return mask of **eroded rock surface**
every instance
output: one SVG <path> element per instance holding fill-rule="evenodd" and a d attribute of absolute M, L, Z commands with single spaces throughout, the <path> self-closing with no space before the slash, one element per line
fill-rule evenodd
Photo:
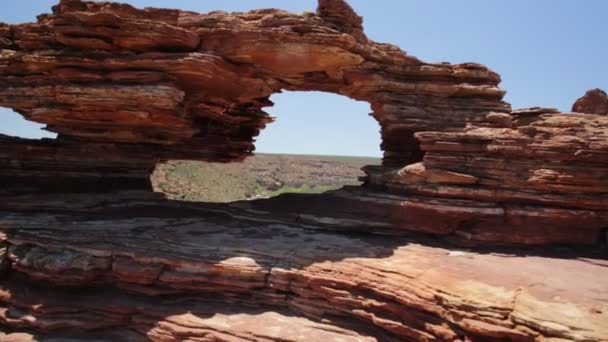
<path fill-rule="evenodd" d="M 587 113 L 602 115 L 608 115 L 608 96 L 604 90 L 598 89 L 594 89 L 588 91 L 585 95 L 576 101 L 573 107 L 572 112 Z"/>
<path fill-rule="evenodd" d="M 438 245 L 429 239 L 408 239 L 369 235 L 347 235 L 274 223 L 255 223 L 212 212 L 213 208 L 196 207 L 171 213 L 162 203 L 141 199 L 102 205 L 92 211 L 90 203 L 83 212 L 56 209 L 54 214 L 11 214 L 3 219 L 13 276 L 6 278 L 0 292 L 0 322 L 29 331 L 44 331 L 53 334 L 92 332 L 115 325 L 134 330 L 153 340 L 178 340 L 204 333 L 221 339 L 222 334 L 249 336 L 253 340 L 307 341 L 322 340 L 398 341 L 493 340 L 531 341 L 555 338 L 577 341 L 603 341 L 607 335 L 607 262 L 592 255 L 571 259 L 562 251 L 557 259 L 530 249 L 525 256 L 517 250 L 475 250 Z M 138 207 L 149 214 L 126 217 L 125 212 L 137 212 Z M 238 303 L 244 307 L 222 306 L 218 310 L 218 303 Z M 312 323 L 308 320 L 336 326 L 332 328 Z M 41 289 L 32 284 L 52 284 Z M 33 282 L 16 274 L 26 274 Z"/>
<path fill-rule="evenodd" d="M 362 32 L 361 20 L 344 1 L 322 1 L 317 12 L 298 15 L 278 10 L 264 10 L 231 14 L 220 12 L 202 14 L 173 10 L 148 9 L 142 10 L 119 4 L 72 1 L 62 1 L 51 14 L 41 16 L 37 23 L 1 27 L 0 34 L 5 42 L 0 59 L 0 105 L 12 108 L 31 120 L 47 124 L 49 130 L 59 133 L 60 138 L 81 141 L 147 145 L 149 157 L 163 158 L 162 151 L 169 146 L 188 146 L 189 154 L 171 152 L 172 159 L 237 160 L 250 154 L 253 149 L 253 138 L 273 119 L 261 109 L 270 105 L 269 96 L 282 90 L 316 90 L 332 92 L 370 102 L 382 129 L 385 164 L 403 164 L 420 156 L 413 134 L 417 131 L 444 128 L 462 128 L 466 122 L 478 120 L 491 111 L 508 112 L 511 106 L 501 101 L 504 92 L 497 87 L 500 79 L 496 73 L 479 64 L 450 65 L 425 63 L 393 46 L 369 41 Z"/>
<path fill-rule="evenodd" d="M 575 243 L 594 245 L 604 243 L 603 231 L 608 225 L 608 188 L 605 181 L 608 170 L 608 121 L 605 116 L 569 113 L 542 113 L 538 110 L 523 110 L 512 113 L 508 127 L 471 127 L 460 132 L 421 132 L 416 134 L 425 153 L 423 162 L 407 166 L 395 174 L 390 174 L 382 179 L 392 192 L 432 198 L 429 209 L 436 212 L 449 211 L 451 215 L 428 217 L 419 222 L 420 226 L 444 227 L 465 238 L 480 241 L 509 241 L 528 244 Z M 411 215 L 418 218 L 424 215 Z"/>
<path fill-rule="evenodd" d="M 0 340 L 265 341 L 608 341 L 608 277 L 605 246 L 608 223 L 608 118 L 602 110 L 606 93 L 594 90 L 578 101 L 571 114 L 541 107 L 515 111 L 503 99 L 499 75 L 480 64 L 425 63 L 394 46 L 372 42 L 364 35 L 362 20 L 344 0 L 320 1 L 316 13 L 294 14 L 274 9 L 237 13 L 213 12 L 205 14 L 163 9 L 137 9 L 125 4 L 63 0 L 35 23 L 0 26 L 0 105 L 10 108 L 58 133 L 58 139 L 37 141 L 0 136 Z M 253 154 L 255 137 L 273 119 L 262 109 L 270 105 L 269 96 L 284 89 L 328 91 L 369 102 L 382 129 L 383 165 L 366 168 L 365 185 L 318 195 L 288 195 L 272 199 L 228 204 L 203 204 L 169 201 L 151 192 L 149 176 L 157 162 L 172 159 L 235 162 Z"/>

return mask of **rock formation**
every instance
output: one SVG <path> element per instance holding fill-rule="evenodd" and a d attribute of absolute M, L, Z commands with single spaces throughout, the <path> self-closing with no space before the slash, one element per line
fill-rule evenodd
<path fill-rule="evenodd" d="M 275 9 L 237 13 L 213 12 L 205 14 L 163 9 L 137 9 L 125 4 L 63 0 L 50 13 L 39 16 L 36 23 L 0 26 L 0 103 L 59 134 L 57 139 L 37 141 L 0 136 L 0 329 L 0 339 L 12 341 L 72 338 L 77 340 L 238 341 L 608 341 L 608 276 L 605 250 L 608 222 L 608 119 L 595 91 L 578 101 L 571 114 L 539 107 L 511 112 L 497 74 L 480 64 L 433 64 L 420 61 L 392 45 L 375 43 L 365 36 L 361 19 L 344 0 L 320 1 L 317 12 L 297 15 Z M 369 102 L 382 130 L 383 165 L 366 168 L 365 184 L 321 195 L 285 195 L 274 199 L 225 204 L 171 202 L 152 192 L 149 176 L 157 163 L 172 159 L 237 162 L 253 154 L 255 137 L 272 119 L 262 108 L 272 105 L 268 97 L 282 90 L 323 90 Z"/>
<path fill-rule="evenodd" d="M 585 95 L 576 101 L 573 107 L 572 111 L 580 113 L 588 113 L 602 115 L 608 115 L 608 95 L 603 90 L 599 89 L 594 89 L 588 91 Z"/>

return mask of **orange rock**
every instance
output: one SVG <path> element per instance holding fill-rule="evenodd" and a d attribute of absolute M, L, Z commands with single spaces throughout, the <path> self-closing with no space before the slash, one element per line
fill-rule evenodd
<path fill-rule="evenodd" d="M 205 14 L 163 9 L 138 9 L 126 4 L 64 0 L 32 24 L 0 25 L 0 103 L 60 134 L 56 140 L 31 140 L 0 136 L 0 326 L 0 340 L 79 339 L 85 340 L 168 341 L 608 341 L 608 275 L 605 258 L 608 218 L 608 122 L 605 93 L 595 90 L 576 102 L 574 115 L 541 107 L 511 112 L 498 74 L 475 62 L 456 65 L 425 63 L 392 45 L 372 42 L 363 33 L 363 21 L 344 0 L 320 0 L 316 13 L 294 14 L 274 9 L 237 13 L 213 12 Z M 318 195 L 286 195 L 272 199 L 228 204 L 198 204 L 169 201 L 151 191 L 149 176 L 156 164 L 173 158 L 219 162 L 240 161 L 254 153 L 254 139 L 272 119 L 263 108 L 272 105 L 268 97 L 282 90 L 326 91 L 369 102 L 382 130 L 383 165 L 366 168 L 365 185 Z"/>

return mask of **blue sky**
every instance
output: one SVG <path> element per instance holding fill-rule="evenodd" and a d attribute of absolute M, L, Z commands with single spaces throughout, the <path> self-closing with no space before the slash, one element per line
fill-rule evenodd
<path fill-rule="evenodd" d="M 608 0 L 511 0 L 507 1 L 469 0 L 456 1 L 440 0 L 350 0 L 351 4 L 364 19 L 365 31 L 375 41 L 398 44 L 405 51 L 426 61 L 447 61 L 453 63 L 473 61 L 485 64 L 502 75 L 503 82 L 500 87 L 508 91 L 506 98 L 516 108 L 535 106 L 555 107 L 564 111 L 569 110 L 573 102 L 591 88 L 608 89 L 608 19 Z M 380 155 L 378 125 L 367 115 L 370 110 L 366 103 L 355 102 L 337 95 L 299 92 L 276 95 L 271 98 L 277 104 L 268 111 L 278 119 L 261 134 L 257 146 L 259 152 L 362 155 Z M 214 10 L 243 11 L 258 8 L 280 8 L 296 12 L 316 9 L 316 0 L 221 0 L 124 0 L 136 6 L 172 7 L 202 12 Z M 34 21 L 37 14 L 49 11 L 55 0 L 20 0 L 7 2 L 0 12 L 0 21 L 12 23 Z M 17 119 L 2 110 L 0 114 L 0 133 L 34 137 L 41 136 L 37 129 L 19 124 Z"/>

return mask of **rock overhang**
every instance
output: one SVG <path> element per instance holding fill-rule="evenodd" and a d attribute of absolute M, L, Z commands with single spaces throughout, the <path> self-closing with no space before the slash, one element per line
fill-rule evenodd
<path fill-rule="evenodd" d="M 0 31 L 3 41 L 12 42 L 3 46 L 1 72 L 6 82 L 0 91 L 0 104 L 15 109 L 29 119 L 47 124 L 49 129 L 63 137 L 85 142 L 140 144 L 202 146 L 209 140 L 224 142 L 222 148 L 217 147 L 218 159 L 240 159 L 254 150 L 254 138 L 271 120 L 262 107 L 269 105 L 268 97 L 281 90 L 315 90 L 333 92 L 370 103 L 382 128 L 386 164 L 407 163 L 416 147 L 403 146 L 401 136 L 438 126 L 461 127 L 468 119 L 462 112 L 509 111 L 509 105 L 501 101 L 504 92 L 498 88 L 499 76 L 483 66 L 473 63 L 457 65 L 424 63 L 391 45 L 372 42 L 363 33 L 360 18 L 345 1 L 321 2 L 316 13 L 294 14 L 278 10 L 264 10 L 230 14 L 219 12 L 203 14 L 175 10 L 137 9 L 128 5 L 63 0 L 50 14 L 40 16 L 38 23 L 4 26 Z M 439 112 L 454 111 L 451 123 L 440 119 Z M 426 123 L 416 117 L 423 106 Z M 214 161 L 208 154 L 202 154 L 200 160 Z M 192 154 L 186 156 L 175 155 L 174 159 L 193 158 Z"/>
<path fill-rule="evenodd" d="M 427 64 L 393 46 L 370 41 L 363 32 L 362 20 L 344 0 L 320 0 L 317 12 L 299 15 L 277 10 L 200 14 L 176 10 L 138 9 L 125 4 L 64 0 L 35 23 L 0 26 L 0 103 L 60 134 L 57 140 L 34 141 L 0 136 L 0 274 L 0 328 L 33 333 L 0 337 L 21 339 L 45 336 L 114 339 L 182 340 L 201 336 L 224 339 L 308 340 L 431 341 L 501 340 L 518 341 L 547 340 L 604 341 L 608 328 L 604 245 L 608 223 L 608 154 L 607 117 L 597 114 L 597 90 L 580 100 L 574 115 L 543 108 L 513 111 L 503 99 L 499 75 L 480 64 Z M 182 203 L 151 194 L 147 178 L 158 160 L 178 159 L 231 162 L 252 155 L 254 138 L 272 119 L 262 109 L 270 104 L 268 97 L 282 89 L 328 91 L 369 102 L 382 129 L 384 165 L 367 168 L 366 185 L 314 197 L 290 195 L 274 199 L 222 205 Z"/>

